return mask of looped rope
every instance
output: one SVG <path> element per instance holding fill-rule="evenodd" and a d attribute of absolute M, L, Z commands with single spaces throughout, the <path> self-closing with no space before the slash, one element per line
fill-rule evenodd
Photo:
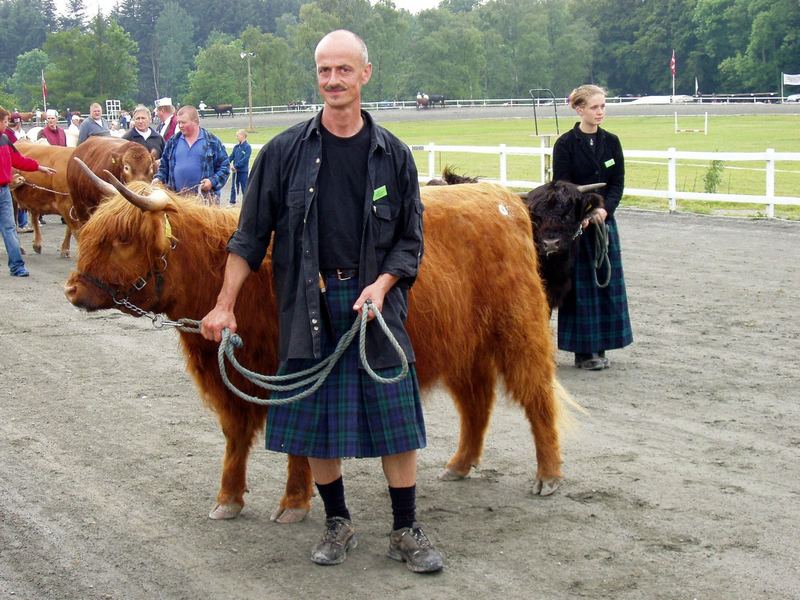
<path fill-rule="evenodd" d="M 30 182 L 23 178 L 23 182 L 16 185 L 17 188 L 23 185 L 26 185 L 32 188 L 52 193 L 57 195 L 68 196 L 70 194 L 66 192 L 62 192 L 44 187 Z"/>
<path fill-rule="evenodd" d="M 593 274 L 595 285 L 599 288 L 604 288 L 609 285 L 611 277 L 611 267 L 610 260 L 608 256 L 609 238 L 607 223 L 603 222 L 602 224 L 595 223 L 594 250 L 594 267 Z M 597 273 L 604 265 L 606 269 L 606 277 L 604 283 L 601 284 L 598 280 Z"/>
<path fill-rule="evenodd" d="M 235 348 L 240 348 L 245 345 L 239 334 L 232 334 L 227 328 L 223 329 L 221 341 L 218 350 L 218 364 L 223 382 L 230 391 L 245 401 L 265 406 L 286 404 L 303 399 L 313 394 L 320 388 L 335 365 L 358 333 L 359 335 L 359 355 L 361 363 L 368 374 L 374 381 L 383 384 L 395 383 L 405 378 L 409 371 L 408 360 L 399 343 L 389 329 L 382 315 L 371 300 L 367 300 L 362 308 L 361 315 L 355 319 L 353 325 L 339 340 L 333 353 L 309 369 L 289 374 L 269 376 L 252 371 L 243 366 L 235 357 Z M 378 323 L 401 361 L 401 371 L 395 375 L 390 377 L 381 377 L 369 365 L 366 354 L 366 331 L 369 310 L 373 312 Z M 266 398 L 248 395 L 235 386 L 228 377 L 225 362 L 226 357 L 233 367 L 250 382 L 263 389 L 280 392 L 296 390 L 311 384 L 308 388 L 290 397 L 278 399 Z M 180 319 L 177 329 L 189 333 L 200 333 L 200 321 L 188 319 Z"/>

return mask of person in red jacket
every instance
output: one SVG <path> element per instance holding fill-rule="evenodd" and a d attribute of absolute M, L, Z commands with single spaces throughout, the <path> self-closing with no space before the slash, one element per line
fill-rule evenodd
<path fill-rule="evenodd" d="M 27 277 L 29 274 L 23 261 L 13 212 L 13 205 L 9 185 L 12 180 L 13 173 L 12 168 L 27 171 L 39 171 L 50 174 L 55 174 L 55 169 L 39 164 L 33 159 L 24 156 L 20 154 L 5 134 L 8 127 L 10 113 L 0 105 L 0 227 L 8 258 L 8 265 L 12 276 L 19 277 Z"/>

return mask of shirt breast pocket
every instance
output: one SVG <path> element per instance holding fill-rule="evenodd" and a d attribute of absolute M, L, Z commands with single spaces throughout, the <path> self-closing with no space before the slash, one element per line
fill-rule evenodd
<path fill-rule="evenodd" d="M 399 212 L 399 208 L 388 204 L 379 203 L 381 204 L 373 204 L 372 211 L 374 218 L 376 238 L 376 247 L 385 249 L 389 248 L 393 245 L 396 231 Z"/>

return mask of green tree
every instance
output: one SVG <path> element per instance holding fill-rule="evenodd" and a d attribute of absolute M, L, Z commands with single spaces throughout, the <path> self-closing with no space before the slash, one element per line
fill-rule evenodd
<path fill-rule="evenodd" d="M 115 8 L 111 15 L 129 34 L 137 44 L 138 50 L 136 55 L 138 67 L 137 99 L 147 104 L 160 97 L 156 92 L 159 54 L 157 41 L 155 35 L 155 26 L 165 0 L 122 0 Z"/>
<path fill-rule="evenodd" d="M 289 73 L 292 67 L 289 48 L 287 41 L 270 33 L 264 33 L 254 27 L 249 27 L 242 33 L 242 38 L 244 51 L 255 53 L 251 60 L 251 71 L 253 82 L 253 106 L 274 105 L 285 104 L 291 96 L 287 95 L 290 83 Z M 243 83 L 246 87 L 246 78 Z"/>
<path fill-rule="evenodd" d="M 246 71 L 246 62 L 241 59 L 240 55 L 243 50 L 241 40 L 233 40 L 223 34 L 216 34 L 209 38 L 209 47 L 200 50 L 195 59 L 195 69 L 189 73 L 189 92 L 186 97 L 186 102 L 196 106 L 201 100 L 210 105 L 229 102 L 235 106 L 242 106 L 247 104 Z"/>
<path fill-rule="evenodd" d="M 18 56 L 16 69 L 10 81 L 10 86 L 19 106 L 27 110 L 43 104 L 41 81 L 41 73 L 48 65 L 48 55 L 40 49 L 35 49 Z"/>
<path fill-rule="evenodd" d="M 12 74 L 16 66 L 16 57 L 26 52 L 37 48 L 41 48 L 44 43 L 48 32 L 56 31 L 56 15 L 52 0 L 3 0 L 0 4 L 0 22 L 3 26 L 3 31 L 0 37 L 0 80 L 4 80 Z"/>
<path fill-rule="evenodd" d="M 63 107 L 86 109 L 92 101 L 102 102 L 107 99 L 119 99 L 128 104 L 132 103 L 136 90 L 137 69 L 135 56 L 137 45 L 126 32 L 112 19 L 98 14 L 91 22 L 85 33 L 75 29 L 51 34 L 45 44 L 44 50 L 52 60 L 46 71 L 49 96 L 48 101 Z"/>
<path fill-rule="evenodd" d="M 175 2 L 168 2 L 156 22 L 155 31 L 156 56 L 155 65 L 157 86 L 155 90 L 157 98 L 167 96 L 173 98 L 173 103 L 180 100 L 188 90 L 188 74 L 194 62 L 193 27 L 189 14 Z"/>
<path fill-rule="evenodd" d="M 64 14 L 59 17 L 59 27 L 61 30 L 78 29 L 84 29 L 87 18 L 86 9 L 84 0 L 68 0 Z"/>

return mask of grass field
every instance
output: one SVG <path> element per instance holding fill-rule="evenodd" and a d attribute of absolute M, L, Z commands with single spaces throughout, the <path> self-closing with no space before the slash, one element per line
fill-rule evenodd
<path fill-rule="evenodd" d="M 800 116 L 709 116 L 708 136 L 698 133 L 674 133 L 674 117 L 607 117 L 604 127 L 618 135 L 626 150 L 665 150 L 671 147 L 685 151 L 762 152 L 768 148 L 785 152 L 800 152 Z M 443 145 L 486 146 L 539 146 L 531 118 L 388 122 L 385 126 L 409 145 L 433 143 Z M 717 192 L 760 195 L 765 193 L 765 164 L 756 162 L 725 162 L 718 166 Z M 436 169 L 439 173 L 445 165 L 452 165 L 458 173 L 489 178 L 499 178 L 499 157 L 480 154 L 436 153 Z M 627 187 L 667 190 L 667 160 L 632 160 L 626 161 L 626 183 Z M 678 201 L 679 210 L 704 213 L 742 214 L 748 216 L 763 216 L 766 206 L 759 204 Z M 678 161 L 678 190 L 694 192 L 706 192 L 704 180 L 711 167 L 710 161 Z M 800 196 L 800 163 L 778 162 L 776 166 L 776 195 Z M 535 180 L 539 179 L 540 161 L 538 157 L 509 156 L 508 161 L 508 179 Z M 623 201 L 625 205 L 667 211 L 667 200 L 626 197 Z M 261 128 L 250 134 L 250 143 L 265 143 L 283 128 Z M 783 207 L 778 205 L 775 212 L 777 217 L 800 220 L 800 206 Z M 703 128 L 703 116 L 680 116 L 679 128 Z M 225 142 L 235 143 L 235 131 L 231 129 L 214 129 Z M 415 152 L 420 173 L 427 173 L 427 153 Z M 574 124 L 575 120 L 571 115 L 558 120 L 562 133 Z M 553 119 L 540 120 L 540 131 L 556 131 Z"/>

